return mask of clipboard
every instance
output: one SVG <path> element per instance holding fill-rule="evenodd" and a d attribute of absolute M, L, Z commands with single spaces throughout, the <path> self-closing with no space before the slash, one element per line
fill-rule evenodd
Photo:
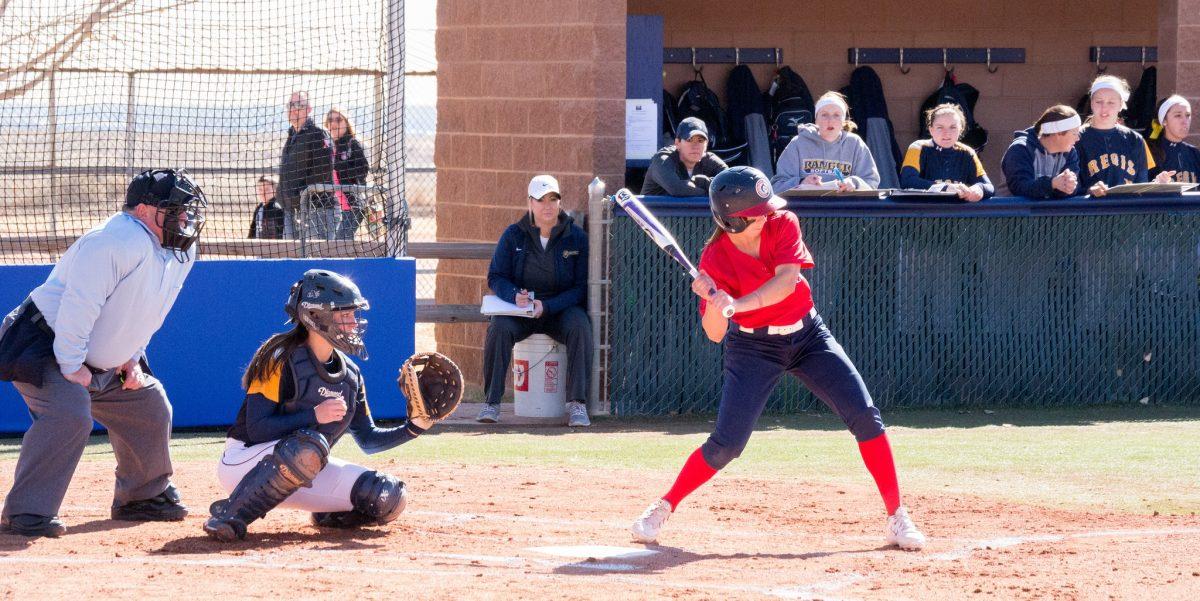
<path fill-rule="evenodd" d="M 841 198 L 878 199 L 883 195 L 881 190 L 856 190 L 841 192 L 835 189 L 810 189 L 792 188 L 778 195 L 785 198 L 814 198 L 818 197 Z"/>
<path fill-rule="evenodd" d="M 926 189 L 889 189 L 884 191 L 887 198 L 901 198 L 905 199 L 909 198 L 920 199 L 920 198 L 941 200 L 958 199 L 958 192 L 944 191 L 934 191 Z"/>
<path fill-rule="evenodd" d="M 1180 195 L 1197 187 L 1197 183 L 1169 182 L 1165 183 L 1147 182 L 1145 183 L 1125 184 L 1109 188 L 1104 197 L 1113 196 L 1171 195 Z"/>

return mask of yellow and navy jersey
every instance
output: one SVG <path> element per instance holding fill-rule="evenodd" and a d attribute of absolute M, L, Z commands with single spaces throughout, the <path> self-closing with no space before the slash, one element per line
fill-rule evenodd
<path fill-rule="evenodd" d="M 1157 165 L 1149 170 L 1148 176 L 1152 178 L 1162 171 L 1175 171 L 1174 181 L 1186 183 L 1200 183 L 1200 149 L 1186 142 L 1171 142 L 1164 137 L 1157 140 L 1152 141 L 1152 150 L 1158 150 L 1152 154 Z"/>
<path fill-rule="evenodd" d="M 974 149 L 960 142 L 956 142 L 952 148 L 942 148 L 930 139 L 916 141 L 910 145 L 905 155 L 900 174 L 901 187 L 908 189 L 927 189 L 938 183 L 954 182 L 969 185 L 980 184 L 986 198 L 994 195 L 994 187 Z"/>
<path fill-rule="evenodd" d="M 296 348 L 285 360 L 277 360 L 270 368 L 266 377 L 254 380 L 250 384 L 234 425 L 229 429 L 228 436 L 250 445 L 281 439 L 301 428 L 313 429 L 324 435 L 332 447 L 348 430 L 363 451 L 369 454 L 387 450 L 416 438 L 424 430 L 408 422 L 396 428 L 380 428 L 374 422 L 367 399 L 365 384 L 358 366 L 346 355 L 336 350 L 327 362 L 322 363 L 314 359 L 306 346 Z M 348 409 L 341 420 L 324 424 L 317 423 L 315 407 L 330 399 L 342 400 Z"/>
<path fill-rule="evenodd" d="M 371 419 L 366 397 L 366 393 L 358 367 L 345 354 L 335 350 L 329 361 L 322 364 L 313 357 L 307 347 L 301 346 L 292 352 L 286 361 L 274 362 L 265 378 L 253 380 L 248 387 L 245 398 L 236 420 L 229 432 L 230 437 L 252 444 L 278 439 L 300 428 L 314 429 L 325 435 L 332 445 L 356 420 Z M 318 424 L 314 407 L 329 399 L 339 399 L 347 405 L 346 415 L 337 422 Z"/>
<path fill-rule="evenodd" d="M 1079 141 L 1075 144 L 1080 156 L 1079 193 L 1084 195 L 1096 183 L 1103 182 L 1110 187 L 1126 184 L 1149 182 L 1149 170 L 1156 167 L 1148 145 L 1139 133 L 1121 125 L 1109 129 L 1099 129 L 1088 126 L 1082 128 Z"/>

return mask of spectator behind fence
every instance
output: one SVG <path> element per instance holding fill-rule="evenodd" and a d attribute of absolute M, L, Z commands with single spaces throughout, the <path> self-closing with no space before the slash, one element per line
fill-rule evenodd
<path fill-rule="evenodd" d="M 1160 104 L 1157 113 L 1157 121 L 1152 125 L 1149 146 L 1157 166 L 1149 172 L 1158 181 L 1158 175 L 1163 172 L 1173 173 L 1172 181 L 1186 183 L 1197 183 L 1200 172 L 1200 150 L 1195 146 L 1185 141 L 1190 131 L 1192 112 L 1190 102 L 1178 95 L 1172 95 Z"/>
<path fill-rule="evenodd" d="M 522 307 L 534 305 L 533 318 L 495 315 L 491 317 L 486 336 L 483 368 L 485 404 L 476 419 L 482 423 L 496 423 L 500 417 L 499 406 L 512 357 L 514 344 L 536 333 L 546 334 L 567 347 L 566 401 L 569 427 L 590 426 L 586 407 L 592 347 L 591 326 L 585 309 L 587 280 L 588 247 L 586 235 L 561 208 L 561 197 L 557 180 L 550 175 L 538 175 L 528 185 L 527 213 L 504 231 L 498 243 L 488 271 L 488 285 L 499 298 Z"/>
<path fill-rule="evenodd" d="M 1106 195 L 1109 188 L 1123 184 L 1142 183 L 1149 181 L 1149 170 L 1156 166 L 1147 144 L 1140 134 L 1118 122 L 1120 112 L 1125 109 L 1130 93 L 1129 84 L 1117 76 L 1103 75 L 1094 80 L 1089 92 L 1092 115 L 1081 131 L 1080 139 L 1075 146 L 1079 153 L 1081 169 L 1078 194 L 1089 194 L 1097 198 Z M 1162 182 L 1171 181 L 1172 174 L 1160 173 L 1154 180 Z"/>
<path fill-rule="evenodd" d="M 960 140 L 966 126 L 966 116 L 957 104 L 943 103 L 926 112 L 926 121 L 932 139 L 914 141 L 906 152 L 900 175 L 901 187 L 908 189 L 934 189 L 956 192 L 959 198 L 968 202 L 977 202 L 994 194 L 994 189 L 975 151 Z"/>
<path fill-rule="evenodd" d="M 284 211 L 277 201 L 276 195 L 278 180 L 274 176 L 264 175 L 256 182 L 256 192 L 259 202 L 254 209 L 248 237 L 252 239 L 279 239 L 283 237 L 284 221 Z"/>
<path fill-rule="evenodd" d="M 1079 157 L 1075 145 L 1080 136 L 1081 120 L 1076 110 L 1064 105 L 1056 105 L 1047 109 L 1031 128 L 1014 132 L 1014 138 L 1002 158 L 1002 169 L 1011 195 L 1039 199 L 1059 199 L 1074 196 L 1078 187 Z"/>
<path fill-rule="evenodd" d="M 280 186 L 279 193 L 280 203 L 285 212 L 284 237 L 290 239 L 298 238 L 298 215 L 304 208 L 310 232 L 321 238 L 333 239 L 341 215 L 332 197 L 322 194 L 311 195 L 308 207 L 300 207 L 301 192 L 309 185 L 332 183 L 332 144 L 327 133 L 313 122 L 310 117 L 312 110 L 307 92 L 297 91 L 291 94 L 287 106 L 288 119 L 291 126 L 282 152 L 279 176 Z"/>
<path fill-rule="evenodd" d="M 652 157 L 641 190 L 642 195 L 663 195 L 683 197 L 707 195 L 710 178 L 727 168 L 725 163 L 713 153 L 707 152 L 709 136 L 705 123 L 697 117 L 687 117 L 680 122 L 674 145 L 665 146 Z"/>
<path fill-rule="evenodd" d="M 365 185 L 368 171 L 368 165 L 363 147 L 357 139 L 355 130 L 347 112 L 339 107 L 332 107 L 325 117 L 325 125 L 333 141 L 333 178 L 335 183 L 346 185 Z M 348 240 L 353 239 L 367 209 L 367 203 L 363 194 L 352 192 L 336 194 L 342 214 L 336 238 Z"/>
<path fill-rule="evenodd" d="M 880 176 L 871 153 L 865 142 L 854 132 L 857 125 L 847 117 L 849 109 L 844 97 L 839 93 L 830 91 L 821 96 L 815 104 L 815 124 L 800 125 L 797 133 L 781 153 L 772 183 L 774 189 L 782 192 L 804 184 L 815 186 L 836 182 L 839 190 L 874 189 L 879 186 Z"/>
<path fill-rule="evenodd" d="M 107 428 L 116 461 L 116 482 L 110 518 L 128 521 L 179 521 L 189 513 L 171 479 L 173 470 L 169 449 L 172 408 L 162 383 L 152 374 L 147 361 L 147 345 L 163 323 L 195 262 L 207 202 L 201 189 L 182 171 L 156 169 L 139 173 L 128 185 L 123 209 L 83 235 L 70 246 L 48 276 L 0 325 L 0 380 L 12 381 L 27 405 L 33 423 L 22 439 L 11 489 L 5 498 L 0 531 L 25 536 L 60 537 L 67 529 L 58 516 L 67 489 L 93 429 L 93 419 Z M 201 349 L 169 348 L 164 352 L 193 353 L 199 361 Z M 89 519 L 97 518 L 91 510 L 84 510 Z"/>

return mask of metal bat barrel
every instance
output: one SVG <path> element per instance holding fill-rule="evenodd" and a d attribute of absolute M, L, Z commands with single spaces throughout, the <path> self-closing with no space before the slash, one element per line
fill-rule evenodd
<path fill-rule="evenodd" d="M 622 188 L 613 195 L 614 200 L 639 227 L 663 250 L 684 268 L 693 279 L 698 279 L 700 274 L 695 266 L 679 247 L 677 240 L 637 198 L 628 189 Z M 730 306 L 721 312 L 727 318 L 734 316 L 734 308 Z M 716 289 L 711 287 L 708 292 L 710 296 L 716 293 Z"/>

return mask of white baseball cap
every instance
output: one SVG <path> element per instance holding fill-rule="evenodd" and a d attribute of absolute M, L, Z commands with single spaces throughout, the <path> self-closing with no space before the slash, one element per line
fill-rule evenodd
<path fill-rule="evenodd" d="M 538 175 L 531 179 L 528 188 L 528 196 L 536 199 L 540 199 L 548 193 L 553 193 L 558 194 L 561 198 L 561 194 L 557 180 L 552 175 Z"/>

